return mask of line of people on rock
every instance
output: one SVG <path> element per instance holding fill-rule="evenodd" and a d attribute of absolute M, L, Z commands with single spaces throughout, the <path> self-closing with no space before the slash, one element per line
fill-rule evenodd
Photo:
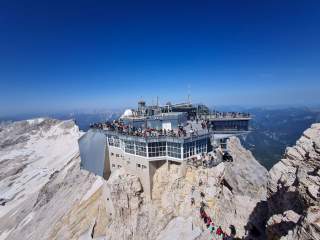
<path fill-rule="evenodd" d="M 201 218 L 204 222 L 211 235 L 213 235 L 213 240 L 221 239 L 222 240 L 232 240 L 236 234 L 236 230 L 234 226 L 232 225 L 229 226 L 230 230 L 230 235 L 229 235 L 222 230 L 221 226 L 219 226 L 217 227 L 212 220 L 210 216 L 208 216 L 204 209 L 204 208 L 203 204 L 200 208 L 200 216 Z"/>
<path fill-rule="evenodd" d="M 200 198 L 201 196 L 202 200 L 200 203 L 200 217 L 203 221 L 210 233 L 213 237 L 212 240 L 219 240 L 217 239 L 226 240 L 231 240 L 235 239 L 236 231 L 234 224 L 229 226 L 230 231 L 230 235 L 229 235 L 225 232 L 222 230 L 221 226 L 216 226 L 209 215 L 205 212 L 205 207 L 206 205 L 204 201 L 205 196 L 205 192 L 200 191 Z M 191 191 L 191 206 L 195 205 L 195 198 L 193 197 L 195 192 L 196 188 L 195 186 L 192 186 Z M 203 184 L 202 179 L 200 177 L 199 182 L 199 186 L 200 188 Z"/>

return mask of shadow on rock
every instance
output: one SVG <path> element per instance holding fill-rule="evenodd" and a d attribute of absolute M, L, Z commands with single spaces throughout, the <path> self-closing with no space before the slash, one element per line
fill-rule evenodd
<path fill-rule="evenodd" d="M 265 228 L 266 223 L 268 219 L 267 220 L 268 212 L 268 205 L 267 201 L 261 201 L 256 204 L 256 205 L 249 217 L 249 221 L 245 227 L 246 235 L 245 239 L 247 240 L 260 239 L 266 239 Z"/>

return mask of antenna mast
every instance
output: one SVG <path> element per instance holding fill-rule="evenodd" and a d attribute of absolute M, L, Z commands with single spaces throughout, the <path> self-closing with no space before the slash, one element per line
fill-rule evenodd
<path fill-rule="evenodd" d="M 190 84 L 188 84 L 188 103 L 191 104 L 191 95 Z"/>

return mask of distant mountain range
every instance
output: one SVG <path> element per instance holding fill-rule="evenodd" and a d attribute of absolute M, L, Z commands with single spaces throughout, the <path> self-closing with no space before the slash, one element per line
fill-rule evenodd
<path fill-rule="evenodd" d="M 320 122 L 320 109 L 302 108 L 269 109 L 261 108 L 255 108 L 247 110 L 254 116 L 251 125 L 252 130 L 247 136 L 242 138 L 242 144 L 253 153 L 257 160 L 269 170 L 274 164 L 280 160 L 287 146 L 292 146 L 302 134 L 305 129 L 309 128 L 312 123 Z"/>
<path fill-rule="evenodd" d="M 241 142 L 247 149 L 251 150 L 257 160 L 269 170 L 275 163 L 279 161 L 287 146 L 292 146 L 301 135 L 305 129 L 309 128 L 312 123 L 320 122 L 320 108 L 313 108 L 299 107 L 293 108 L 289 107 L 285 108 L 240 108 L 234 107 L 230 108 L 222 107 L 217 110 L 227 111 L 243 111 L 251 113 L 253 117 L 251 124 L 251 131 L 247 136 L 241 137 Z M 46 114 L 46 116 L 63 120 L 68 119 L 74 119 L 81 130 L 87 131 L 91 123 L 117 119 L 121 114 L 123 110 L 116 110 L 93 112 L 80 112 L 66 113 Z M 0 118 L 0 121 L 14 121 L 32 118 L 42 116 L 41 114 L 21 115 L 9 118 Z"/>

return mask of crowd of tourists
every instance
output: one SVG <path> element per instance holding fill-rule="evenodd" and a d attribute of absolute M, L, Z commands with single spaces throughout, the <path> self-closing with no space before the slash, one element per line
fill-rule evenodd
<path fill-rule="evenodd" d="M 197 156 L 192 157 L 187 160 L 187 164 L 191 165 L 195 167 L 211 168 L 217 166 L 219 163 L 224 162 L 232 162 L 233 160 L 233 158 L 228 151 L 224 152 L 219 148 L 218 148 L 213 151 L 214 152 L 198 154 Z"/>
<path fill-rule="evenodd" d="M 123 134 L 132 136 L 147 137 L 161 137 L 165 136 L 172 137 L 177 137 L 198 136 L 199 132 L 198 128 L 194 127 L 191 122 L 187 122 L 185 126 L 180 126 L 176 129 L 158 129 L 147 127 L 141 128 L 143 127 L 136 127 L 129 125 L 124 124 L 123 121 L 115 120 L 111 122 L 99 123 L 95 123 L 90 126 L 92 128 L 107 130 L 114 131 Z M 208 126 L 208 122 L 201 119 L 201 128 L 205 130 Z M 198 120 L 197 122 L 196 124 L 198 124 Z"/>
<path fill-rule="evenodd" d="M 243 118 L 250 117 L 250 114 L 249 113 L 233 112 L 224 112 L 214 111 L 214 112 L 210 114 L 212 116 L 216 118 Z"/>

